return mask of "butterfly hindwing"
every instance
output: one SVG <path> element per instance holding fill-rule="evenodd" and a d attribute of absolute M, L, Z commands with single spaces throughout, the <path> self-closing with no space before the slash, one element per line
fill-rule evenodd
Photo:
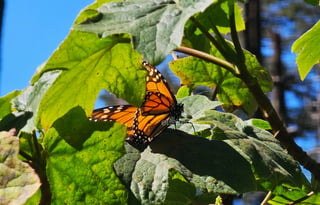
<path fill-rule="evenodd" d="M 168 118 L 168 114 L 150 115 L 142 115 L 142 112 L 140 108 L 139 108 L 134 120 L 133 125 L 134 135 L 129 135 L 127 136 L 127 140 L 139 144 L 148 144 L 165 129 L 168 125 L 169 124 L 165 121 L 170 118 Z"/>

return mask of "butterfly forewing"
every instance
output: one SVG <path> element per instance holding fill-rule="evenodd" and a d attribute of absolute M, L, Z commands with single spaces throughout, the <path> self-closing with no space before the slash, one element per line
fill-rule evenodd
<path fill-rule="evenodd" d="M 167 114 L 170 112 L 170 108 L 171 104 L 168 98 L 162 94 L 160 93 L 159 93 L 150 92 L 146 94 L 144 105 L 142 108 L 142 115 L 152 115 Z"/>
<path fill-rule="evenodd" d="M 89 119 L 97 121 L 115 121 L 127 125 L 127 141 L 145 145 L 151 142 L 156 137 L 173 121 L 178 120 L 181 114 L 183 107 L 182 105 L 178 104 L 166 81 L 159 71 L 153 66 L 145 62 L 144 61 L 143 65 L 147 71 L 146 84 L 146 92 L 144 101 L 140 107 L 136 107 L 131 105 L 122 105 L 98 109 L 93 111 L 92 117 Z"/>
<path fill-rule="evenodd" d="M 171 106 L 175 106 L 177 103 L 175 98 L 169 87 L 167 82 L 162 75 L 155 67 L 145 62 L 143 64 L 144 66 L 148 72 L 146 79 L 147 82 L 146 87 L 146 95 L 144 104 L 146 104 L 150 100 L 154 100 L 155 98 L 159 98 L 160 102 L 161 103 L 165 104 L 168 108 Z M 153 109 L 158 109 L 162 110 L 163 109 L 160 105 L 160 107 L 156 107 Z M 154 94 L 153 96 L 151 95 Z"/>

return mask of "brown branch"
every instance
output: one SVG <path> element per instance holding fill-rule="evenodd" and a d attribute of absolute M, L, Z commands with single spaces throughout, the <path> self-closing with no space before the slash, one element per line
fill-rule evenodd
<path fill-rule="evenodd" d="M 229 0 L 228 4 L 230 13 L 230 17 L 229 21 L 231 30 L 231 34 L 233 42 L 234 42 L 238 57 L 236 63 L 239 73 L 238 77 L 245 82 L 250 91 L 254 96 L 264 116 L 270 124 L 275 138 L 279 140 L 282 146 L 287 150 L 289 154 L 303 166 L 311 172 L 312 172 L 316 180 L 320 182 L 320 164 L 314 160 L 303 151 L 301 147 L 297 145 L 293 139 L 289 134 L 284 124 L 275 110 L 271 102 L 262 90 L 256 78 L 251 75 L 247 69 L 245 62 L 244 54 L 238 39 L 238 35 L 236 30 L 235 19 L 233 13 L 233 6 L 234 2 L 231 0 Z"/>
<path fill-rule="evenodd" d="M 301 147 L 297 145 L 293 139 L 289 134 L 286 129 L 284 124 L 278 115 L 267 96 L 263 92 L 256 78 L 255 78 L 250 74 L 245 65 L 244 62 L 238 62 L 238 67 L 224 60 L 200 51 L 195 50 L 190 48 L 182 47 L 178 47 L 177 51 L 193 56 L 198 57 L 206 61 L 219 65 L 224 68 L 231 72 L 237 77 L 244 81 L 250 91 L 254 96 L 259 106 L 262 111 L 265 118 L 271 125 L 274 136 L 279 140 L 281 144 L 295 160 L 297 160 L 301 165 L 312 173 L 317 181 L 320 181 L 320 164 L 314 160 L 303 151 Z"/>

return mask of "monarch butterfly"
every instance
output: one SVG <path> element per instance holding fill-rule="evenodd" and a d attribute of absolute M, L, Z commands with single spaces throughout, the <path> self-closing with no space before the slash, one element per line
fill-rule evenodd
<path fill-rule="evenodd" d="M 90 119 L 96 121 L 115 121 L 123 124 L 127 126 L 127 136 L 126 140 L 133 143 L 145 145 L 149 143 L 163 131 L 168 126 L 179 119 L 183 110 L 183 105 L 177 103 L 176 99 L 172 92 L 171 92 L 167 82 L 160 72 L 153 66 L 147 62 L 143 62 L 143 67 L 147 70 L 146 83 L 146 91 L 145 98 L 141 106 L 137 107 L 132 105 L 120 105 L 102 108 L 94 110 Z"/>

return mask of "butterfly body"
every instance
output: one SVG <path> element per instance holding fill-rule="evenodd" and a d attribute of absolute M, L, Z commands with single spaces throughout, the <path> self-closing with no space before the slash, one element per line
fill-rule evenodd
<path fill-rule="evenodd" d="M 165 79 L 159 71 L 153 65 L 144 62 L 143 65 L 147 71 L 146 82 L 146 92 L 144 101 L 140 107 L 138 107 L 131 105 L 121 105 L 97 109 L 93 111 L 92 116 L 88 119 L 96 121 L 114 121 L 119 122 L 127 126 L 127 136 L 126 140 L 133 143 L 145 145 L 149 143 L 163 131 L 168 126 L 178 120 L 183 110 L 183 104 L 178 104 Z"/>

